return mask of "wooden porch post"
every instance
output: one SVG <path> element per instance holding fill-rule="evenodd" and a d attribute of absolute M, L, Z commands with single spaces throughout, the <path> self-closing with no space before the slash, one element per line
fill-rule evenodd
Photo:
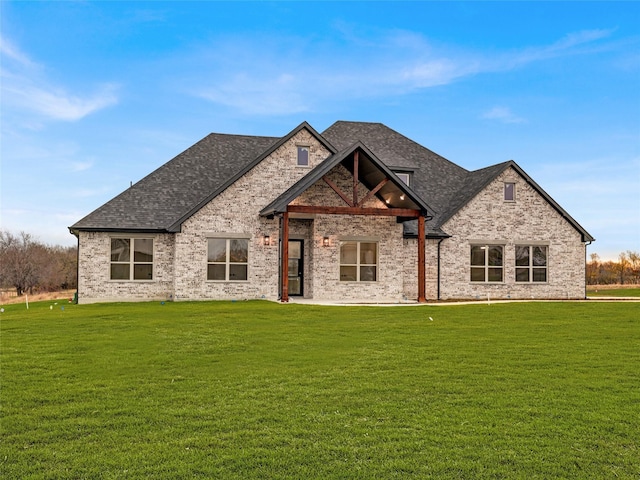
<path fill-rule="evenodd" d="M 418 302 L 422 303 L 426 302 L 425 275 L 425 219 L 423 215 L 418 216 Z"/>
<path fill-rule="evenodd" d="M 358 205 L 358 186 L 359 180 L 358 176 L 359 176 L 358 172 L 359 166 L 359 152 L 356 150 L 354 154 L 354 163 L 353 186 L 353 205 L 356 206 Z"/>
<path fill-rule="evenodd" d="M 288 247 L 289 225 L 289 219 L 288 212 L 284 212 L 282 219 L 283 223 L 282 228 L 282 263 L 281 267 L 282 285 L 281 302 L 289 302 L 288 291 Z"/>

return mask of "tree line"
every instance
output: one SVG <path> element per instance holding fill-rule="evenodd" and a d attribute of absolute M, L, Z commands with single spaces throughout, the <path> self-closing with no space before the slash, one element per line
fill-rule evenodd
<path fill-rule="evenodd" d="M 41 243 L 30 234 L 23 232 L 16 234 L 0 229 L 0 289 L 15 289 L 18 296 L 26 293 L 31 294 L 38 292 L 56 291 L 77 288 L 77 247 L 52 246 Z"/>
<path fill-rule="evenodd" d="M 592 253 L 586 267 L 586 274 L 587 284 L 591 285 L 628 284 L 640 284 L 640 253 L 628 250 L 619 254 L 617 261 L 601 261 L 598 253 Z"/>

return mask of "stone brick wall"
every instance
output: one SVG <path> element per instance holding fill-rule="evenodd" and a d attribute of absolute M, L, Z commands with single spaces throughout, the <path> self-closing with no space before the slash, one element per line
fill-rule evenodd
<path fill-rule="evenodd" d="M 395 217 L 324 215 L 317 215 L 314 221 L 315 241 L 313 278 L 314 288 L 314 299 L 334 301 L 396 302 L 403 300 L 403 263 L 401 257 L 403 249 L 402 226 L 396 222 Z M 348 282 L 340 281 L 340 247 L 342 242 L 347 240 L 378 241 L 378 282 Z M 321 247 L 323 236 L 329 237 L 329 247 Z"/>
<path fill-rule="evenodd" d="M 279 219 L 260 218 L 259 211 L 307 174 L 330 154 L 308 131 L 302 130 L 185 222 L 179 234 L 147 235 L 154 238 L 154 280 L 146 281 L 110 281 L 110 239 L 114 234 L 81 232 L 80 237 L 80 252 L 79 302 L 86 303 L 97 301 L 128 301 L 161 299 L 190 300 L 219 299 L 277 299 L 279 287 Z M 505 172 L 448 221 L 442 229 L 453 236 L 441 242 L 440 299 L 513 298 L 583 298 L 585 293 L 585 247 L 578 232 L 512 169 Z M 341 301 L 397 302 L 417 299 L 417 240 L 402 238 L 403 227 L 392 217 L 325 215 L 313 215 L 309 218 L 298 218 L 294 215 L 290 220 L 290 238 L 304 240 L 304 297 L 320 300 Z M 224 234 L 249 238 L 248 281 L 220 282 L 207 280 L 207 238 Z M 347 240 L 378 241 L 378 282 L 340 282 L 340 244 Z M 504 245 L 504 283 L 487 284 L 470 281 L 470 245 L 480 243 Z M 524 284 L 515 282 L 515 246 L 541 242 L 548 246 L 548 282 Z M 321 179 L 295 200 L 294 204 L 344 206 L 344 201 Z M 426 245 L 426 297 L 435 300 L 438 294 L 438 240 L 427 240 Z M 352 192 L 352 175 L 339 165 L 328 174 L 347 196 Z M 297 167 L 297 145 L 310 146 L 309 167 Z M 516 183 L 516 202 L 503 201 L 504 181 Z M 378 199 L 367 200 L 366 207 L 385 207 Z M 359 197 L 366 195 L 367 189 L 360 184 Z M 271 245 L 264 245 L 263 237 L 270 236 Z M 323 246 L 323 237 L 329 237 L 329 246 Z"/>
<path fill-rule="evenodd" d="M 279 222 L 278 218 L 270 220 L 259 216 L 260 210 L 276 198 L 331 154 L 307 130 L 302 130 L 185 222 L 180 233 L 176 235 L 175 294 L 176 300 L 278 298 L 279 258 L 278 252 Z M 209 233 L 218 235 L 223 233 L 248 235 L 249 239 L 249 261 L 248 282 L 214 282 L 206 280 L 207 237 Z M 297 167 L 297 145 L 310 146 L 308 167 Z M 299 232 L 292 221 L 290 236 L 301 235 L 306 239 L 305 246 L 311 241 L 307 227 Z M 263 245 L 263 235 L 270 235 L 271 245 Z M 313 292 L 312 286 L 305 284 L 305 292 Z M 307 267 L 313 263 L 308 259 Z"/>
<path fill-rule="evenodd" d="M 96 232 L 80 232 L 79 253 L 78 302 L 82 304 L 95 302 L 169 300 L 173 298 L 173 272 L 174 250 L 174 236 L 169 234 L 155 235 L 137 235 Z M 122 281 L 110 280 L 111 237 L 131 238 L 135 237 L 154 238 L 154 260 L 153 281 Z"/>
<path fill-rule="evenodd" d="M 475 198 L 452 217 L 442 228 L 453 237 L 443 241 L 441 247 L 441 299 L 490 298 L 554 299 L 585 298 L 585 246 L 581 241 L 581 235 L 552 207 L 513 169 L 509 169 L 489 185 Z M 482 242 L 504 245 L 504 282 L 493 284 L 470 282 L 470 245 Z M 531 241 L 548 244 L 548 264 L 547 283 L 515 283 L 515 245 L 529 245 Z M 516 202 L 504 202 L 504 182 L 514 182 L 516 186 Z"/>
<path fill-rule="evenodd" d="M 403 254 L 401 260 L 403 263 L 403 276 L 404 280 L 403 289 L 403 297 L 412 301 L 417 299 L 418 295 L 418 263 L 417 265 L 418 252 L 417 239 L 404 239 L 402 248 Z M 438 240 L 427 239 L 425 246 L 425 295 L 427 300 L 437 300 L 437 248 Z"/>

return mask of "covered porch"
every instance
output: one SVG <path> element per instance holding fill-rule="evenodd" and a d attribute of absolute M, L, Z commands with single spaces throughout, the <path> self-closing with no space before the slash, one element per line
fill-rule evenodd
<path fill-rule="evenodd" d="M 417 219 L 418 232 L 416 278 L 418 297 L 412 301 L 425 302 L 425 220 L 431 217 L 431 209 L 399 178 L 379 160 L 360 142 L 328 158 L 261 211 L 261 215 L 270 218 L 279 217 L 279 299 L 287 303 L 292 295 L 309 298 L 320 296 L 321 289 L 339 288 L 342 295 L 351 291 L 362 291 L 366 301 L 375 302 L 377 296 L 389 290 L 386 283 L 392 283 L 394 275 L 403 275 L 393 264 L 402 253 L 402 222 Z M 303 281 L 310 272 L 317 272 L 308 282 Z M 304 222 L 308 232 L 300 232 L 300 225 Z"/>

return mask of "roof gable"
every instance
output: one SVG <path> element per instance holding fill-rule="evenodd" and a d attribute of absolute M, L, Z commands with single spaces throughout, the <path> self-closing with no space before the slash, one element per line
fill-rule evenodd
<path fill-rule="evenodd" d="M 358 175 L 360 182 L 371 191 L 385 178 L 390 180 L 374 194 L 383 202 L 393 208 L 407 208 L 419 210 L 426 216 L 431 216 L 434 212 L 422 199 L 403 182 L 361 142 L 357 142 L 349 147 L 329 157 L 269 204 L 262 209 L 259 215 L 270 216 L 285 212 L 289 204 L 326 175 L 339 164 L 344 165 L 352 174 L 354 170 L 353 155 L 363 153 L 361 163 L 359 161 Z"/>
<path fill-rule="evenodd" d="M 582 235 L 582 242 L 590 242 L 596 240 L 572 217 L 546 192 L 514 161 L 508 161 L 478 170 L 469 173 L 461 189 L 452 201 L 450 208 L 441 214 L 438 218 L 435 226 L 440 228 L 451 218 L 505 171 L 510 168 L 517 172 L 519 176 L 535 190 L 553 208 L 575 229 Z"/>
<path fill-rule="evenodd" d="M 466 178 L 468 171 L 381 123 L 353 122 L 338 121 L 323 132 L 323 136 L 333 143 L 337 148 L 342 149 L 360 140 L 380 160 L 392 170 L 412 172 L 412 190 L 422 198 L 428 200 L 428 204 L 437 212 L 443 212 L 448 208 L 452 195 L 458 191 Z"/>
<path fill-rule="evenodd" d="M 252 169 L 302 130 L 305 129 L 310 133 L 328 150 L 333 153 L 336 152 L 335 148 L 305 121 L 304 121 L 289 133 L 277 141 L 243 168 L 231 177 L 218 188 L 205 197 L 171 225 L 168 230 L 172 232 L 179 232 L 181 224 L 234 183 L 240 178 Z"/>

